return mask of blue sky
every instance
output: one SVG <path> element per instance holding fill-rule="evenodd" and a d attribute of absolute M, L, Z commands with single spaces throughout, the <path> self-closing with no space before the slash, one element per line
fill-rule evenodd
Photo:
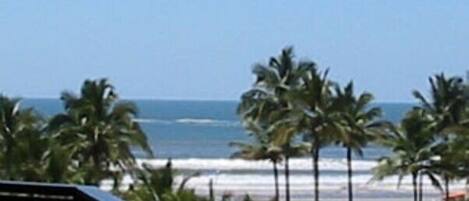
<path fill-rule="evenodd" d="M 353 79 L 359 89 L 373 92 L 380 102 L 412 101 L 411 90 L 416 89 L 426 89 L 428 75 L 443 71 L 451 75 L 464 75 L 469 66 L 469 3 L 465 1 L 269 1 L 242 0 L 238 1 L 157 1 L 153 0 L 131 1 L 15 1 L 0 1 L 0 91 L 8 95 L 27 97 L 57 97 L 64 89 L 77 90 L 85 78 L 107 77 L 113 82 L 122 96 L 127 98 L 236 100 L 251 85 L 253 78 L 250 72 L 253 63 L 266 61 L 269 56 L 277 55 L 284 46 L 294 45 L 298 58 L 311 58 L 324 68 L 330 67 L 332 78 L 342 83 Z"/>

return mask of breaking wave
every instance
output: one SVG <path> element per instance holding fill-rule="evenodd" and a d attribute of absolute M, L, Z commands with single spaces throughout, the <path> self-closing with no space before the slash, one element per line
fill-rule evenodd
<path fill-rule="evenodd" d="M 225 159 L 221 158 L 215 159 L 193 158 L 187 159 L 172 159 L 172 164 L 174 168 L 179 170 L 183 175 L 185 171 L 201 171 L 201 175 L 193 178 L 187 183 L 188 187 L 193 188 L 200 194 L 208 194 L 208 185 L 212 179 L 217 194 L 221 195 L 224 192 L 229 192 L 235 195 L 241 196 L 248 193 L 264 200 L 269 200 L 269 197 L 273 196 L 273 187 L 274 181 L 272 172 L 272 164 L 268 161 L 249 161 L 238 159 Z M 354 170 L 353 181 L 358 197 L 369 198 L 386 197 L 393 198 L 410 198 L 412 195 L 412 183 L 411 178 L 407 177 L 404 178 L 399 189 L 397 189 L 398 177 L 394 176 L 385 179 L 381 181 L 371 181 L 373 175 L 371 169 L 376 166 L 376 161 L 358 160 L 353 160 L 353 167 Z M 321 186 L 321 191 L 326 197 L 333 198 L 346 198 L 347 194 L 347 180 L 346 161 L 341 159 L 330 159 L 327 158 L 320 160 L 319 165 L 321 172 L 320 180 Z M 298 198 L 305 197 L 310 197 L 313 189 L 314 181 L 311 172 L 311 163 L 310 159 L 304 158 L 291 159 L 290 168 L 291 172 L 290 181 L 290 187 L 293 195 Z M 428 178 L 424 178 L 423 185 L 425 189 L 425 194 L 430 197 L 438 197 L 439 191 L 433 187 Z M 145 163 L 155 167 L 163 167 L 167 161 L 166 159 L 138 159 L 139 164 Z M 284 189 L 284 184 L 282 164 L 280 167 L 280 190 Z M 456 188 L 463 188 L 465 183 L 457 182 L 451 185 Z M 246 170 L 241 175 L 238 170 Z M 180 181 L 181 177 L 176 177 L 176 182 Z"/>
<path fill-rule="evenodd" d="M 254 171 L 265 170 L 272 170 L 272 163 L 268 161 L 250 161 L 239 159 L 230 159 L 220 158 L 216 159 L 194 158 L 187 159 L 172 159 L 172 164 L 175 169 L 198 170 L 222 170 L 226 171 L 229 170 L 233 171 L 240 170 L 250 170 Z M 320 160 L 319 167 L 322 171 L 345 171 L 347 167 L 345 159 L 329 159 L 325 158 Z M 294 171 L 311 170 L 311 159 L 306 158 L 290 159 L 290 170 Z M 370 171 L 376 165 L 376 161 L 354 160 L 352 164 L 355 171 Z M 138 163 L 145 163 L 152 166 L 161 167 L 165 165 L 167 161 L 166 159 L 141 159 Z M 283 169 L 283 166 L 279 164 L 279 169 Z"/>
<path fill-rule="evenodd" d="M 205 118 L 183 118 L 171 120 L 156 119 L 148 118 L 136 118 L 138 119 L 133 119 L 137 122 L 144 124 L 182 124 L 201 125 L 208 126 L 229 127 L 233 127 L 240 126 L 240 123 L 237 121 L 224 120 L 220 120 Z"/>

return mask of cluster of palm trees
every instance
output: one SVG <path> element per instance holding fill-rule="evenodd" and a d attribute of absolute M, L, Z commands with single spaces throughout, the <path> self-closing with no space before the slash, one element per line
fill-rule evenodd
<path fill-rule="evenodd" d="M 362 149 L 383 130 L 386 124 L 378 120 L 381 113 L 381 109 L 369 106 L 374 97 L 369 93 L 355 94 L 353 82 L 349 83 L 343 88 L 328 78 L 328 70 L 321 72 L 313 61 L 295 61 L 292 48 L 285 48 L 278 57 L 271 57 L 267 64 L 255 64 L 253 72 L 257 78 L 252 88 L 243 94 L 239 105 L 238 112 L 246 129 L 254 139 L 252 143 L 245 143 L 237 142 L 231 144 L 240 147 L 240 151 L 233 156 L 253 160 L 269 159 L 273 164 L 275 183 L 275 201 L 279 201 L 278 178 L 277 166 L 281 161 L 284 165 L 285 177 L 285 200 L 290 201 L 289 176 L 289 158 L 310 155 L 312 159 L 312 163 L 314 179 L 314 200 L 319 201 L 319 161 L 321 148 L 334 144 L 343 146 L 347 151 L 347 161 L 349 184 L 349 199 L 352 200 L 352 154 L 362 155 Z"/>
<path fill-rule="evenodd" d="M 414 187 L 414 200 L 422 200 L 422 184 L 417 185 L 417 177 L 428 176 L 435 186 L 440 187 L 443 182 L 446 187 L 446 196 L 449 195 L 449 182 L 454 179 L 466 178 L 469 168 L 466 140 L 469 133 L 468 99 L 465 87 L 460 78 L 447 78 L 442 74 L 430 79 L 432 100 L 427 100 L 420 92 L 414 92 L 415 97 L 421 102 L 408 113 L 401 123 L 396 125 L 381 118 L 381 108 L 372 106 L 373 94 L 366 92 L 356 94 L 352 81 L 342 87 L 328 78 L 328 70 L 321 72 L 314 62 L 306 60 L 299 61 L 295 60 L 292 47 L 282 49 L 280 56 L 270 58 L 267 64 L 256 64 L 253 69 L 255 81 L 251 89 L 243 94 L 237 111 L 252 140 L 248 143 L 240 142 L 230 143 L 240 149 L 232 156 L 252 160 L 267 160 L 272 161 L 275 184 L 275 201 L 280 200 L 278 164 L 283 163 L 285 179 L 285 200 L 290 201 L 289 172 L 289 158 L 294 157 L 302 157 L 311 156 L 314 182 L 314 200 L 318 201 L 320 196 L 319 187 L 320 171 L 318 167 L 321 149 L 327 146 L 343 146 L 346 151 L 348 182 L 348 200 L 353 201 L 352 168 L 352 155 L 362 156 L 364 147 L 371 143 L 382 145 L 392 150 L 392 155 L 381 158 L 378 166 L 373 169 L 375 181 L 391 175 L 397 175 L 401 178 L 407 175 L 412 175 Z"/>
<path fill-rule="evenodd" d="M 68 92 L 63 92 L 61 98 L 64 105 L 64 112 L 47 119 L 31 108 L 21 108 L 20 100 L 0 95 L 0 146 L 2 150 L 0 157 L 0 178 L 10 180 L 38 181 L 47 182 L 74 183 L 97 185 L 105 179 L 113 179 L 115 190 L 119 185 L 123 175 L 135 167 L 135 158 L 132 153 L 132 149 L 140 149 L 151 156 L 152 152 L 149 146 L 145 135 L 138 124 L 134 120 L 137 110 L 136 106 L 131 102 L 119 101 L 114 89 L 105 79 L 99 80 L 88 80 L 84 82 L 79 95 Z"/>
<path fill-rule="evenodd" d="M 409 111 L 400 124 L 389 131 L 385 138 L 381 139 L 377 142 L 393 150 L 391 155 L 381 158 L 377 167 L 374 168 L 375 175 L 374 179 L 381 179 L 387 176 L 393 175 L 397 175 L 400 182 L 404 176 L 411 175 L 414 192 L 414 200 L 423 200 L 422 192 L 423 179 L 428 178 L 434 186 L 443 192 L 445 199 L 448 200 L 450 193 L 449 183 L 453 181 L 464 180 L 469 181 L 469 144 L 467 143 L 469 139 L 469 105 L 468 86 L 464 84 L 462 79 L 458 77 L 447 77 L 443 74 L 439 74 L 429 78 L 430 86 L 430 96 L 428 99 L 418 91 L 414 91 L 414 95 L 419 102 L 418 106 Z"/>
<path fill-rule="evenodd" d="M 114 193 L 129 200 L 162 201 L 203 201 L 208 199 L 196 195 L 192 189 L 186 189 L 184 185 L 189 178 L 184 179 L 178 190 L 173 189 L 173 180 L 174 174 L 169 161 L 167 166 L 159 169 L 143 164 L 143 168 L 138 165 L 134 156 L 135 151 L 146 153 L 147 157 L 153 157 L 153 153 L 148 143 L 146 135 L 135 120 L 138 110 L 134 103 L 127 101 L 120 100 L 113 86 L 105 79 L 85 80 L 78 95 L 68 92 L 63 92 L 61 97 L 64 107 L 64 112 L 45 118 L 32 108 L 21 108 L 20 100 L 0 95 L 0 146 L 1 150 L 0 159 L 0 180 L 11 180 L 62 183 L 94 185 L 98 186 L 103 185 L 103 181 L 112 181 L 112 189 Z M 134 179 L 130 189 L 123 189 L 122 180 L 125 175 L 130 175 Z"/>

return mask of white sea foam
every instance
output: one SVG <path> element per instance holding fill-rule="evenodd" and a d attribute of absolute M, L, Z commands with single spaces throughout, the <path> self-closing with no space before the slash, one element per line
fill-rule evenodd
<path fill-rule="evenodd" d="M 199 124 L 210 124 L 223 122 L 225 121 L 210 119 L 204 119 L 188 118 L 183 118 L 181 119 L 177 119 L 176 122 L 181 123 Z"/>
<path fill-rule="evenodd" d="M 171 121 L 158 119 L 146 118 L 137 118 L 133 120 L 139 123 L 144 123 L 144 124 L 148 123 L 152 123 L 167 124 L 171 124 Z"/>
<path fill-rule="evenodd" d="M 185 187 L 195 189 L 198 194 L 207 194 L 209 181 L 212 179 L 216 194 L 220 195 L 225 192 L 229 192 L 235 195 L 240 196 L 248 193 L 255 196 L 268 197 L 273 195 L 274 180 L 272 175 L 260 175 L 255 173 L 246 175 L 230 174 L 210 174 L 192 178 Z M 391 177 L 379 182 L 369 183 L 371 176 L 370 174 L 364 174 L 353 176 L 353 183 L 355 191 L 360 196 L 367 196 L 377 195 L 381 197 L 386 193 L 390 194 L 395 193 L 404 193 L 410 196 L 412 192 L 412 185 L 409 177 L 404 178 L 400 187 L 401 188 L 397 188 L 397 177 Z M 345 174 L 340 175 L 321 175 L 320 180 L 320 189 L 322 194 L 331 197 L 346 197 L 347 179 Z M 314 186 L 312 175 L 308 174 L 301 174 L 297 175 L 291 175 L 290 180 L 290 188 L 293 195 L 299 197 L 310 196 Z M 430 182 L 425 178 L 424 183 L 425 194 L 438 195 L 438 190 L 432 187 Z M 279 180 L 280 190 L 284 191 L 284 179 L 282 174 Z M 127 175 L 123 181 L 124 185 L 132 184 L 132 179 Z M 452 185 L 452 188 L 461 189 L 465 186 L 461 182 Z M 176 187 L 182 179 L 182 175 L 175 178 Z M 112 185 L 112 181 L 105 181 L 102 185 L 108 187 Z"/>
<path fill-rule="evenodd" d="M 223 120 L 213 119 L 195 118 L 182 118 L 180 119 L 176 119 L 175 122 L 177 123 L 184 124 L 188 124 L 207 125 L 226 126 L 235 126 L 239 125 L 239 122 L 235 121 Z"/>
<path fill-rule="evenodd" d="M 198 192 L 202 194 L 208 192 L 208 183 L 211 178 L 213 181 L 214 187 L 220 194 L 223 192 L 230 192 L 236 195 L 242 195 L 246 193 L 258 196 L 273 196 L 274 180 L 272 175 L 258 175 L 254 174 L 250 175 L 222 174 L 218 175 L 204 175 L 192 179 L 187 183 L 188 187 L 193 188 Z M 364 175 L 357 175 L 353 176 L 353 184 L 355 191 L 359 197 L 381 197 L 395 193 L 403 194 L 411 196 L 413 188 L 410 177 L 405 177 L 398 189 L 397 184 L 397 177 L 390 177 L 380 182 L 368 183 L 373 175 L 366 174 Z M 331 197 L 345 198 L 347 194 L 347 176 L 343 174 L 341 175 L 321 175 L 320 180 L 320 190 L 322 194 Z M 313 176 L 309 174 L 301 174 L 299 175 L 291 175 L 290 180 L 290 188 L 292 195 L 299 197 L 311 197 L 314 184 Z M 439 195 L 439 191 L 431 185 L 430 181 L 425 178 L 424 183 L 425 194 Z M 280 190 L 284 192 L 285 184 L 284 179 L 282 174 L 279 180 Z M 452 189 L 464 189 L 464 183 L 460 182 L 452 185 Z"/>
<path fill-rule="evenodd" d="M 255 189 L 270 188 L 273 184 L 273 177 L 270 173 L 273 164 L 268 161 L 249 161 L 238 159 L 207 159 L 193 158 L 191 159 L 172 159 L 172 164 L 175 169 L 181 169 L 197 171 L 198 170 L 212 170 L 207 173 L 195 178 L 190 181 L 190 185 L 197 187 L 203 187 L 207 185 L 209 180 L 212 179 L 220 186 L 231 189 L 241 189 L 250 188 Z M 319 182 L 323 184 L 323 188 L 338 189 L 344 188 L 347 182 L 346 165 L 346 161 L 339 159 L 322 159 L 318 165 L 322 173 Z M 372 176 L 371 169 L 377 164 L 375 161 L 357 160 L 353 160 L 353 170 L 360 173 L 356 173 L 353 177 L 354 185 L 375 189 L 380 189 L 395 190 L 397 183 L 397 177 L 390 177 L 380 181 L 371 182 Z M 299 188 L 310 188 L 314 181 L 310 173 L 311 169 L 311 159 L 291 159 L 290 168 L 292 172 L 304 170 L 302 173 L 295 173 L 291 175 L 291 181 L 292 189 Z M 138 160 L 139 164 L 145 163 L 154 167 L 162 167 L 167 163 L 167 159 L 159 159 L 143 160 Z M 401 188 L 410 190 L 412 186 L 410 178 L 406 177 L 402 181 Z M 427 186 L 431 186 L 431 181 L 425 178 L 423 183 Z M 284 166 L 279 166 L 279 170 L 282 172 Z M 236 171 L 245 171 L 242 175 Z M 336 172 L 331 173 L 327 173 L 328 170 Z M 283 183 L 282 178 L 279 183 Z M 264 171 L 268 171 L 267 175 Z"/>
<path fill-rule="evenodd" d="M 149 118 L 136 118 L 135 121 L 141 123 L 146 124 L 150 124 L 154 123 L 159 124 L 187 124 L 198 125 L 219 126 L 238 126 L 241 124 L 237 121 L 223 120 L 210 119 L 202 118 L 183 118 L 172 120 L 157 119 Z"/>
<path fill-rule="evenodd" d="M 273 175 L 243 174 L 245 175 L 229 174 L 212 174 L 210 175 L 203 175 L 199 177 L 193 178 L 190 182 L 192 185 L 199 186 L 207 185 L 209 180 L 213 179 L 217 186 L 230 187 L 236 188 L 261 189 L 266 187 L 270 188 L 274 183 Z M 370 174 L 353 175 L 353 184 L 357 186 L 365 187 L 376 189 L 388 189 L 392 190 L 397 188 L 398 178 L 397 176 L 392 176 L 380 181 L 371 182 L 372 175 Z M 347 185 L 348 178 L 346 174 L 334 175 L 326 175 L 320 175 L 320 183 L 324 189 L 334 189 L 341 188 Z M 303 189 L 303 188 L 310 189 L 314 182 L 314 180 L 311 174 L 297 174 L 295 175 L 291 175 L 290 180 L 290 184 L 292 188 Z M 404 177 L 399 188 L 411 190 L 412 186 L 412 182 L 410 177 Z M 431 181 L 426 178 L 423 181 L 424 185 L 431 186 Z M 282 186 L 285 180 L 281 176 L 279 182 Z M 462 184 L 457 182 L 456 184 Z"/>
<path fill-rule="evenodd" d="M 272 164 L 267 161 L 248 161 L 237 159 L 207 159 L 194 158 L 190 159 L 173 159 L 172 164 L 175 169 L 183 169 L 192 171 L 201 170 L 203 174 L 193 178 L 187 183 L 187 187 L 192 188 L 199 194 L 204 195 L 208 195 L 208 184 L 211 179 L 214 185 L 216 195 L 221 196 L 224 192 L 229 192 L 236 196 L 241 196 L 247 194 L 262 198 L 257 200 L 268 200 L 269 197 L 273 196 L 274 178 L 271 172 Z M 362 171 L 353 175 L 353 184 L 357 197 L 367 198 L 388 197 L 398 196 L 403 197 L 412 197 L 412 182 L 410 177 L 406 177 L 402 180 L 400 188 L 397 188 L 398 178 L 394 176 L 385 179 L 381 181 L 370 182 L 372 177 L 371 169 L 377 164 L 373 161 L 355 160 L 353 162 L 355 171 Z M 347 194 L 347 179 L 346 165 L 344 160 L 331 159 L 320 159 L 321 174 L 320 179 L 320 188 L 322 195 L 331 198 L 346 198 Z M 310 198 L 313 192 L 314 180 L 310 172 L 311 168 L 311 163 L 310 159 L 292 159 L 290 166 L 293 173 L 290 177 L 290 187 L 292 195 L 299 198 Z M 431 181 L 425 177 L 424 182 L 425 195 L 430 198 L 432 197 L 439 198 L 439 191 L 431 185 Z M 146 163 L 155 167 L 163 167 L 167 163 L 167 159 L 138 159 L 139 164 Z M 283 170 L 280 166 L 280 172 L 279 179 L 280 187 L 283 194 L 285 184 Z M 464 189 L 464 182 L 457 182 L 452 184 L 452 189 L 459 190 Z M 132 180 L 128 175 L 124 178 L 123 185 L 132 184 Z M 175 186 L 181 181 L 182 176 L 180 175 L 175 178 Z M 103 182 L 103 186 L 111 186 L 111 181 Z M 185 171 L 179 171 L 180 173 L 185 174 Z M 244 170 L 240 174 L 239 170 Z"/>
<path fill-rule="evenodd" d="M 204 170 L 270 170 L 272 167 L 272 163 L 266 160 L 264 161 L 250 161 L 239 159 L 224 159 L 226 158 L 212 159 L 191 158 L 187 159 L 172 159 L 173 166 L 177 169 Z M 342 159 L 321 159 L 319 163 L 319 168 L 324 171 L 327 170 L 342 171 L 346 171 L 346 161 Z M 292 171 L 299 170 L 310 170 L 312 166 L 311 159 L 303 158 L 299 159 L 290 159 L 290 168 Z M 377 164 L 375 161 L 358 160 L 354 160 L 352 164 L 354 170 L 359 171 L 368 171 Z M 167 161 L 166 159 L 155 159 L 147 160 L 141 159 L 138 163 L 145 163 L 156 167 L 165 165 Z M 279 164 L 279 169 L 283 169 L 283 166 Z"/>

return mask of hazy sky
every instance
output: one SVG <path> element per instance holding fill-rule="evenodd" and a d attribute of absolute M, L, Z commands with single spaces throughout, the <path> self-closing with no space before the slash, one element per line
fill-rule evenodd
<path fill-rule="evenodd" d="M 0 1 L 0 91 L 9 95 L 27 97 L 57 97 L 63 89 L 77 90 L 85 78 L 108 77 L 115 85 L 122 96 L 128 98 L 237 100 L 242 92 L 250 86 L 253 80 L 251 73 L 252 64 L 266 61 L 268 57 L 278 54 L 284 46 L 294 45 L 298 58 L 311 58 L 324 68 L 328 66 L 331 70 L 331 77 L 343 83 L 353 78 L 359 89 L 373 92 L 379 101 L 412 101 L 411 89 L 426 89 L 428 75 L 443 71 L 452 75 L 464 75 L 469 66 L 469 3 L 465 1 L 314 1 L 275 1 L 271 0 L 255 1 L 251 0 L 237 1 L 158 1 L 154 0 L 142 1 L 42 1 L 38 0 L 26 1 Z"/>

